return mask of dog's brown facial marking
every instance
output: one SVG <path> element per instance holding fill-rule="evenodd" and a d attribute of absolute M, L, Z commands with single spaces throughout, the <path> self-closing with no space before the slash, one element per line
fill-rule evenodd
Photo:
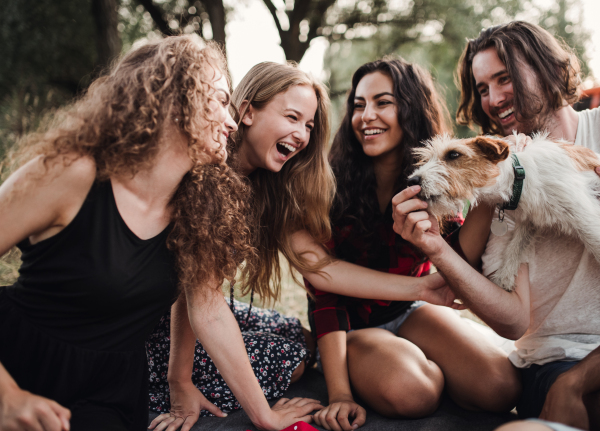
<path fill-rule="evenodd" d="M 588 148 L 583 147 L 565 143 L 560 145 L 567 153 L 571 158 L 575 164 L 576 168 L 580 171 L 593 170 L 600 165 L 600 161 L 592 150 Z"/>
<path fill-rule="evenodd" d="M 412 176 L 420 176 L 421 191 L 419 197 L 428 202 L 431 214 L 444 215 L 452 214 L 461 205 L 464 200 L 473 200 L 474 190 L 493 184 L 495 178 L 501 173 L 496 164 L 507 158 L 509 154 L 508 144 L 500 140 L 486 137 L 481 137 L 463 140 L 453 139 L 446 135 L 437 137 L 428 142 L 425 147 L 415 150 L 415 154 L 419 161 L 418 168 Z"/>

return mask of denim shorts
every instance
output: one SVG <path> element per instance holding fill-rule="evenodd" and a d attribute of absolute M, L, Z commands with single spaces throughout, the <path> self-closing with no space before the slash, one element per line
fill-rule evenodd
<path fill-rule="evenodd" d="M 523 392 L 517 404 L 517 411 L 520 419 L 531 418 L 537 418 L 540 414 L 546 399 L 546 395 L 559 375 L 567 371 L 577 364 L 579 361 L 558 361 L 540 365 L 534 364 L 527 368 L 521 369 Z"/>
<path fill-rule="evenodd" d="M 395 319 L 390 322 L 374 327 L 390 331 L 396 336 L 399 329 L 409 316 L 416 310 L 428 302 L 422 301 L 416 301 L 399 316 Z M 316 351 L 316 355 L 317 371 L 323 372 L 320 358 L 320 354 L 317 347 Z M 347 332 L 354 332 L 352 329 Z"/>

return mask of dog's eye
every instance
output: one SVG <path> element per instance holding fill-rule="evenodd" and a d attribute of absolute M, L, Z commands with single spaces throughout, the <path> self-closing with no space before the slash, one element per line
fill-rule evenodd
<path fill-rule="evenodd" d="M 449 151 L 446 156 L 446 159 L 451 160 L 453 160 L 461 156 L 461 153 L 460 153 L 456 151 Z"/>

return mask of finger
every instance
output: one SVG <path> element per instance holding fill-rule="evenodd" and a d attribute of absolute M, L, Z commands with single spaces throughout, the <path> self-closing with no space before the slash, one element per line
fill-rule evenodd
<path fill-rule="evenodd" d="M 164 418 L 162 422 L 156 426 L 155 431 L 162 431 L 169 428 L 170 425 L 177 420 L 177 418 L 173 416 L 169 416 L 169 417 Z"/>
<path fill-rule="evenodd" d="M 186 418 L 178 417 L 172 421 L 166 429 L 166 431 L 175 431 L 180 429 L 180 428 L 183 424 Z"/>
<path fill-rule="evenodd" d="M 426 232 L 430 230 L 432 226 L 432 222 L 428 219 L 426 220 L 420 221 L 415 224 L 415 228 L 414 230 L 417 234 L 421 234 Z"/>
<path fill-rule="evenodd" d="M 330 430 L 331 429 L 327 423 L 326 419 L 326 415 L 328 411 L 328 408 L 316 413 L 313 417 L 313 418 L 318 425 L 326 429 L 326 430 Z"/>
<path fill-rule="evenodd" d="M 335 403 L 332 407 L 331 405 L 328 414 L 327 412 L 326 418 L 325 418 L 328 425 L 332 431 L 342 431 L 342 429 L 339 424 L 337 418 L 340 409 L 340 405 Z"/>
<path fill-rule="evenodd" d="M 349 422 L 349 418 L 348 418 L 350 414 L 352 409 L 350 405 L 346 404 L 343 404 L 340 408 L 338 413 L 337 416 L 337 421 L 343 430 L 348 431 L 352 430 L 352 426 Z"/>
<path fill-rule="evenodd" d="M 352 423 L 353 428 L 357 428 L 363 425 L 366 421 L 366 410 L 360 406 L 359 405 L 353 413 L 355 417 L 354 421 Z"/>
<path fill-rule="evenodd" d="M 288 402 L 290 400 L 287 398 L 282 398 L 278 400 L 274 406 L 282 406 Z"/>
<path fill-rule="evenodd" d="M 61 430 L 68 431 L 70 430 L 71 411 L 54 401 L 50 400 L 49 405 L 50 407 L 57 416 L 61 423 Z"/>
<path fill-rule="evenodd" d="M 227 417 L 227 414 L 223 412 L 215 405 L 213 403 L 207 402 L 208 403 L 201 404 L 200 408 L 204 410 L 206 410 L 212 414 L 218 417 Z"/>
<path fill-rule="evenodd" d="M 189 431 L 194 425 L 197 421 L 197 417 L 195 418 L 191 416 L 187 416 L 184 420 L 182 425 L 180 431 Z"/>
<path fill-rule="evenodd" d="M 40 409 L 38 413 L 38 419 L 44 430 L 45 431 L 62 431 L 63 427 L 61 421 L 55 412 L 47 405 L 43 405 Z"/>
<path fill-rule="evenodd" d="M 414 186 L 408 187 L 397 194 L 392 198 L 392 206 L 396 206 L 403 202 L 416 196 L 421 189 L 421 187 L 417 185 L 418 186 Z"/>
<path fill-rule="evenodd" d="M 321 404 L 319 400 L 308 398 L 302 398 L 297 402 L 295 403 L 296 405 L 301 406 L 311 403 L 314 403 Z"/>
<path fill-rule="evenodd" d="M 149 426 L 148 429 L 152 429 L 158 425 L 160 423 L 166 418 L 170 417 L 170 413 L 164 413 L 153 419 L 153 420 Z"/>

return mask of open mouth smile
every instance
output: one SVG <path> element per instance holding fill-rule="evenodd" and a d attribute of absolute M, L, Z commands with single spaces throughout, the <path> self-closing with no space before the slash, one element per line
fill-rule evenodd
<path fill-rule="evenodd" d="M 374 129 L 366 129 L 362 131 L 363 135 L 368 139 L 369 138 L 373 138 L 386 132 L 386 129 L 376 128 L 372 128 Z"/>
<path fill-rule="evenodd" d="M 279 154 L 285 159 L 286 159 L 292 154 L 296 152 L 297 148 L 292 145 L 288 143 L 282 142 L 276 144 L 276 148 Z"/>
<path fill-rule="evenodd" d="M 503 122 L 505 122 L 509 120 L 513 116 L 514 112 L 514 107 L 512 106 L 507 109 L 498 112 L 497 117 Z"/>

